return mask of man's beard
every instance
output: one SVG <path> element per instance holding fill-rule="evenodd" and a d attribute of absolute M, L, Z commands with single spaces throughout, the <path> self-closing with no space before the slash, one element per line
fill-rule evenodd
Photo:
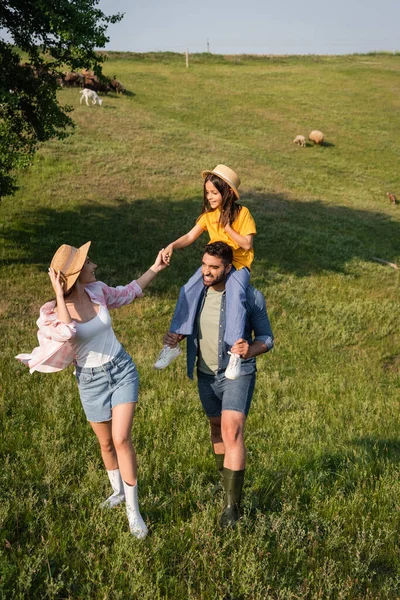
<path fill-rule="evenodd" d="M 203 282 L 204 286 L 209 287 L 211 287 L 217 285 L 222 282 L 225 282 L 226 278 L 226 272 L 224 271 L 219 277 L 215 278 L 211 278 L 211 280 L 207 282 L 204 279 L 204 275 L 203 278 Z"/>

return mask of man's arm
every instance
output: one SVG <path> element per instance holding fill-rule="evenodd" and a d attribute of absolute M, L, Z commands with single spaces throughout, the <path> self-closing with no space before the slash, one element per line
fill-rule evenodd
<path fill-rule="evenodd" d="M 245 359 L 254 358 L 259 355 L 268 352 L 269 349 L 266 343 L 255 339 L 251 345 L 245 339 L 241 338 L 231 347 L 231 352 L 237 354 Z"/>

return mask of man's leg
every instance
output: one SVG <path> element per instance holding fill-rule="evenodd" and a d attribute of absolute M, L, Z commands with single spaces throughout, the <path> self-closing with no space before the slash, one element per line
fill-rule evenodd
<path fill-rule="evenodd" d="M 225 456 L 224 467 L 233 470 L 244 470 L 246 461 L 246 451 L 244 443 L 244 431 L 246 418 L 246 414 L 233 410 L 223 410 L 221 420 L 221 432 L 223 443 L 225 450 Z"/>
<path fill-rule="evenodd" d="M 235 380 L 225 378 L 220 381 L 220 390 L 222 390 L 222 402 L 221 433 L 225 449 L 225 457 L 223 475 L 223 483 L 225 491 L 225 507 L 221 517 L 221 527 L 234 526 L 240 515 L 240 504 L 246 464 L 246 451 L 244 443 L 244 433 L 246 418 L 250 408 L 255 386 L 256 373 L 244 375 Z"/>
<path fill-rule="evenodd" d="M 225 456 L 223 474 L 223 482 L 225 493 L 225 504 L 220 523 L 222 527 L 234 526 L 240 516 L 240 506 L 245 469 L 246 459 L 246 451 L 244 443 L 244 430 L 246 418 L 246 414 L 233 410 L 222 410 L 221 429 L 222 437 L 225 449 Z"/>
<path fill-rule="evenodd" d="M 198 389 L 200 398 L 204 411 L 209 419 L 210 427 L 210 436 L 217 469 L 222 480 L 222 475 L 224 464 L 224 446 L 221 431 L 221 418 L 222 394 L 217 394 L 214 388 L 215 384 L 215 377 L 211 375 L 206 375 L 198 371 Z"/>
<path fill-rule="evenodd" d="M 224 466 L 225 450 L 221 432 L 221 415 L 216 417 L 209 417 L 210 427 L 211 441 L 213 449 L 217 469 L 220 475 L 221 479 L 223 478 L 223 470 Z"/>

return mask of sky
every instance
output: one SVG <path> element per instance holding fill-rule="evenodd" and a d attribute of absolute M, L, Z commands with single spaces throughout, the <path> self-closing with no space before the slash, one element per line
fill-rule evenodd
<path fill-rule="evenodd" d="M 118 24 L 109 26 L 108 33 L 111 41 L 106 45 L 107 50 L 142 52 L 153 51 L 166 51 L 183 52 L 187 49 L 191 53 L 208 51 L 221 54 L 340 54 L 363 53 L 373 51 L 400 51 L 400 0 L 193 0 L 100 0 L 99 7 L 107 14 L 125 12 L 123 20 Z"/>

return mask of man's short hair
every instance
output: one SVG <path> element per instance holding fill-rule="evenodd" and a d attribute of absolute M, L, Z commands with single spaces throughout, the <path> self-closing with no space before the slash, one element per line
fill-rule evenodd
<path fill-rule="evenodd" d="M 233 253 L 232 249 L 229 245 L 221 241 L 210 243 L 205 247 L 204 252 L 212 256 L 220 258 L 225 265 L 232 264 L 233 258 Z"/>

